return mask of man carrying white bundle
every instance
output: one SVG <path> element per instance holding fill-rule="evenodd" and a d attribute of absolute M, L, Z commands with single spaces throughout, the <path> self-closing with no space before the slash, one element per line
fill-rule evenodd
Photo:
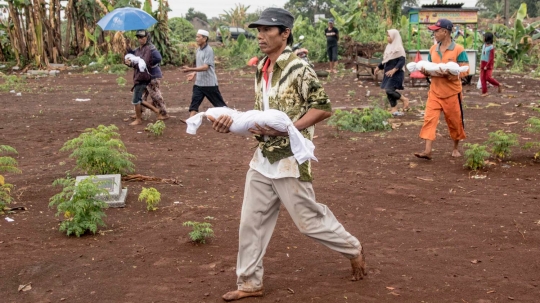
<path fill-rule="evenodd" d="M 312 184 L 312 174 L 310 160 L 299 165 L 293 155 L 288 134 L 267 126 L 256 125 L 250 131 L 256 135 L 259 145 L 250 163 L 250 168 L 247 173 L 239 232 L 239 250 L 236 269 L 237 279 L 237 290 L 230 291 L 222 297 L 227 301 L 263 295 L 263 258 L 277 221 L 281 202 L 285 206 L 300 232 L 339 253 L 351 261 L 353 281 L 361 280 L 365 272 L 365 261 L 362 247 L 359 241 L 348 232 L 325 205 L 317 203 Z M 297 129 L 309 140 L 313 139 L 314 125 L 331 116 L 331 104 L 314 71 L 307 63 L 296 56 L 288 45 L 293 43 L 292 29 L 295 17 L 289 12 L 280 8 L 268 8 L 261 13 L 259 20 L 249 25 L 250 28 L 257 28 L 259 47 L 267 56 L 262 59 L 257 67 L 255 93 L 255 110 L 277 109 L 287 114 Z M 217 132 L 228 133 L 233 122 L 231 116 L 223 115 L 213 120 L 213 127 Z"/>
<path fill-rule="evenodd" d="M 432 144 L 436 137 L 436 132 L 441 111 L 444 112 L 444 116 L 447 123 L 449 132 L 454 144 L 453 143 L 452 157 L 457 157 L 461 156 L 458 150 L 459 141 L 466 138 L 464 127 L 462 107 L 462 87 L 461 78 L 468 75 L 468 70 L 454 76 L 449 70 L 442 70 L 439 72 L 431 73 L 424 69 L 419 70 L 426 76 L 431 76 L 431 83 L 425 110 L 424 118 L 424 122 L 419 136 L 426 141 L 424 152 L 414 153 L 415 157 L 431 160 Z M 468 66 L 468 58 L 463 46 L 457 44 L 452 40 L 451 35 L 453 26 L 452 22 L 446 19 L 440 19 L 433 25 L 427 27 L 432 30 L 437 43 L 431 47 L 428 57 L 428 61 L 439 64 L 442 63 L 454 62 L 462 66 Z"/>

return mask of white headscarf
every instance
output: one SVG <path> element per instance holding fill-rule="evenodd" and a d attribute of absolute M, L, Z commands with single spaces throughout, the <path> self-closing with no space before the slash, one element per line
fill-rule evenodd
<path fill-rule="evenodd" d="M 385 49 L 384 54 L 383 60 L 382 62 L 383 64 L 391 60 L 401 57 L 406 57 L 406 55 L 405 51 L 403 47 L 402 39 L 398 30 L 394 29 L 391 29 L 387 31 L 389 35 L 392 40 L 392 42 L 387 45 Z"/>

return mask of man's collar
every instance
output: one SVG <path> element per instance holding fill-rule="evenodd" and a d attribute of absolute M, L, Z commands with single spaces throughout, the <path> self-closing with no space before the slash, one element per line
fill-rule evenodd
<path fill-rule="evenodd" d="M 282 53 L 278 58 L 276 61 L 276 64 L 281 68 L 279 69 L 284 69 L 287 64 L 288 61 L 291 54 L 292 54 L 292 50 L 290 46 L 287 46 Z"/>
<path fill-rule="evenodd" d="M 281 69 L 284 69 L 287 64 L 290 57 L 293 52 L 290 46 L 287 46 L 281 54 L 277 59 L 275 64 Z M 260 60 L 258 69 L 259 68 L 261 71 L 268 59 L 267 55 L 263 60 Z"/>
<path fill-rule="evenodd" d="M 450 44 L 447 48 L 447 50 L 454 50 L 454 49 L 456 45 L 455 41 L 453 39 Z M 437 51 L 440 52 L 440 47 L 442 42 L 438 42 L 437 45 Z"/>
<path fill-rule="evenodd" d="M 205 43 L 203 47 L 200 47 L 199 45 L 199 49 L 202 50 L 208 46 L 208 43 Z"/>

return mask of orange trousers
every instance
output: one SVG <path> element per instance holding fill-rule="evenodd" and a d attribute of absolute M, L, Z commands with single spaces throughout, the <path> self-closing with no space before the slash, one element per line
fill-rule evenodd
<path fill-rule="evenodd" d="M 424 123 L 420 132 L 420 138 L 433 141 L 436 139 L 436 131 L 440 116 L 441 111 L 443 112 L 448 128 L 450 136 L 453 140 L 461 140 L 466 138 L 464 128 L 462 110 L 460 100 L 463 96 L 459 94 L 444 99 L 439 98 L 429 93 L 424 116 Z"/>

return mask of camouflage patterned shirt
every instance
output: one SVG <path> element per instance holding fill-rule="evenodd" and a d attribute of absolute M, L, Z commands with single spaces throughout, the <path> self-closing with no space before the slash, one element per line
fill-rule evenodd
<path fill-rule="evenodd" d="M 267 91 L 269 98 L 269 108 L 276 109 L 285 112 L 294 123 L 298 120 L 312 108 L 327 111 L 331 111 L 331 104 L 329 99 L 317 77 L 313 69 L 305 62 L 292 53 L 291 47 L 287 46 L 283 53 L 279 56 L 274 66 L 270 87 Z M 290 141 L 288 136 L 283 136 L 268 137 L 266 142 L 264 136 L 256 136 L 263 155 L 272 163 L 293 155 L 290 145 Z M 254 109 L 259 110 L 263 110 L 263 76 L 262 69 L 268 57 L 265 58 L 259 62 L 256 75 L 255 90 L 256 95 Z M 313 181 L 310 161 L 307 161 L 299 166 L 300 175 L 299 179 L 302 181 Z M 300 131 L 304 137 L 313 140 L 314 126 L 312 126 Z"/>

